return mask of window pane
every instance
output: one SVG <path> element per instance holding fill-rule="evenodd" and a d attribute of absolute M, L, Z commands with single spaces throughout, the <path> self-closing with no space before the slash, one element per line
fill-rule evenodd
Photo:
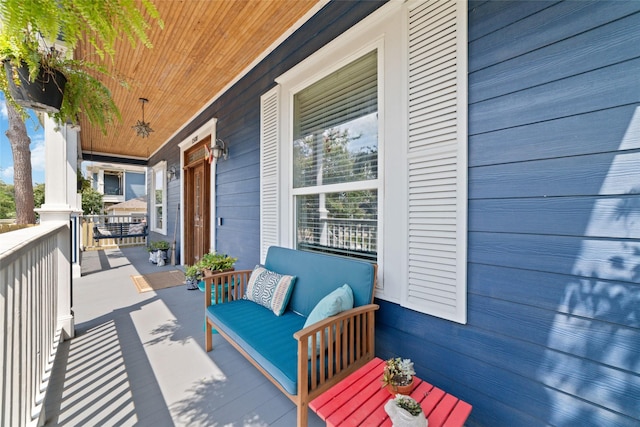
<path fill-rule="evenodd" d="M 372 52 L 310 86 L 294 96 L 294 188 L 377 179 L 378 136 L 377 95 L 377 53 Z"/>
<path fill-rule="evenodd" d="M 154 176 L 155 202 L 155 216 L 154 220 L 155 224 L 155 228 L 162 229 L 163 225 L 163 209 L 164 187 L 164 175 L 163 170 L 156 170 Z"/>
<path fill-rule="evenodd" d="M 375 261 L 377 257 L 377 214 L 378 206 L 376 189 L 344 192 L 315 194 L 296 197 L 297 220 L 297 245 L 298 249 L 352 256 Z"/>
<path fill-rule="evenodd" d="M 122 195 L 121 179 L 119 174 L 112 174 L 104 173 L 104 195 Z"/>
<path fill-rule="evenodd" d="M 156 206 L 155 213 L 155 224 L 156 228 L 161 229 L 163 226 L 163 210 L 161 204 L 160 206 Z"/>

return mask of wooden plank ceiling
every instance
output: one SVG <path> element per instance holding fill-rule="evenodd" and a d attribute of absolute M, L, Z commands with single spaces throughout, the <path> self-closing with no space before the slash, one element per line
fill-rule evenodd
<path fill-rule="evenodd" d="M 226 86 L 232 81 L 284 33 L 315 6 L 318 0 L 154 0 L 165 24 L 163 31 L 154 25 L 149 34 L 154 47 L 150 49 L 140 46 L 133 48 L 127 40 L 122 40 L 117 47 L 114 61 L 105 61 L 105 65 L 117 79 L 102 79 L 111 90 L 123 120 L 110 126 L 105 136 L 99 128 L 91 126 L 85 118 L 80 117 L 82 150 L 86 154 L 91 153 L 147 159 Z M 150 101 L 145 104 L 145 121 L 149 123 L 153 131 L 148 138 L 138 137 L 132 126 L 143 117 L 139 98 L 146 98 Z M 97 61 L 89 48 L 80 46 L 75 56 Z M 128 88 L 118 82 L 127 81 Z"/>

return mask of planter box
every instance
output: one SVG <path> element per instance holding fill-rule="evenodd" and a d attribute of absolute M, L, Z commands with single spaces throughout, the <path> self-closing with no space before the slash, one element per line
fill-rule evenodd
<path fill-rule="evenodd" d="M 161 258 L 165 261 L 169 261 L 169 250 L 157 250 L 155 251 L 149 252 L 149 262 L 154 263 L 152 264 L 157 264 L 160 258 Z"/>

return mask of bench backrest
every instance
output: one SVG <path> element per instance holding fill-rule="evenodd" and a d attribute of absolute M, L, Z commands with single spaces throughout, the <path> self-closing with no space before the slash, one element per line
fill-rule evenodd
<path fill-rule="evenodd" d="M 94 225 L 93 229 L 95 237 L 132 237 L 147 236 L 147 225 L 142 223 L 130 223 L 112 223 L 98 224 Z M 131 230 L 132 225 L 138 227 L 142 226 L 140 231 Z M 100 232 L 101 229 L 106 230 L 110 233 L 108 235 L 104 235 Z"/>
<path fill-rule="evenodd" d="M 375 283 L 375 272 L 374 265 L 369 262 L 328 255 L 273 246 L 269 248 L 265 262 L 265 267 L 278 273 L 297 276 L 288 308 L 307 317 L 319 301 L 332 291 L 346 283 L 352 288 L 354 295 L 354 306 L 356 307 L 372 303 Z"/>

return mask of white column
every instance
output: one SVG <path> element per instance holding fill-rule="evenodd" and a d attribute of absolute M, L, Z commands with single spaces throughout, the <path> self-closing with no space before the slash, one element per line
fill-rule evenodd
<path fill-rule="evenodd" d="M 76 174 L 77 162 L 77 130 L 72 130 L 67 126 L 58 126 L 48 115 L 44 119 L 45 151 L 45 202 L 37 211 L 40 216 L 41 223 L 48 222 L 61 222 L 67 225 L 69 232 L 66 236 L 61 236 L 58 241 L 58 322 L 62 327 L 65 338 L 70 338 L 74 336 L 74 320 L 71 308 L 71 287 L 72 275 L 70 266 L 79 259 L 78 254 L 79 245 L 77 239 L 71 240 L 71 236 L 80 236 L 77 232 L 71 233 L 72 216 L 77 218 L 77 178 Z M 74 270 L 80 269 L 78 265 Z"/>

